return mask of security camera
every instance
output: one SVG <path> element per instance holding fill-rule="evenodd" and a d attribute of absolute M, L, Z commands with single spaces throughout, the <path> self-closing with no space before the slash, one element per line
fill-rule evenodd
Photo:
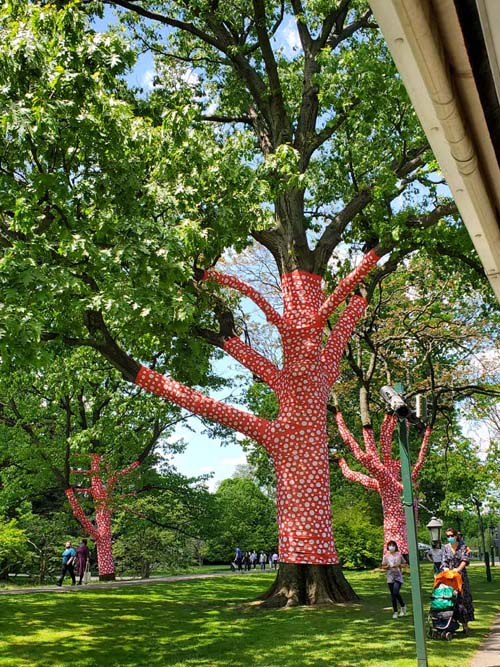
<path fill-rule="evenodd" d="M 398 393 L 390 386 L 383 386 L 380 391 L 380 394 L 382 398 L 393 412 L 401 419 L 406 419 L 410 414 L 410 410 L 402 396 Z"/>

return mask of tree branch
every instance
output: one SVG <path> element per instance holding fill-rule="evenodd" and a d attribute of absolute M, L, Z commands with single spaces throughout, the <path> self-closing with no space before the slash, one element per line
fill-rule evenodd
<path fill-rule="evenodd" d="M 343 233 L 346 227 L 357 214 L 363 210 L 372 199 L 372 192 L 370 188 L 364 188 L 337 214 L 331 223 L 327 226 L 319 240 L 313 252 L 314 258 L 314 267 L 313 274 L 322 275 L 335 247 L 340 243 Z"/>
<path fill-rule="evenodd" d="M 271 362 L 255 350 L 249 345 L 245 344 L 239 337 L 233 337 L 225 343 L 224 348 L 230 355 L 245 367 L 264 381 L 270 388 L 274 390 L 279 379 L 280 372 L 276 365 Z"/>
<path fill-rule="evenodd" d="M 344 458 L 337 459 L 333 459 L 339 466 L 345 478 L 350 481 L 356 482 L 362 484 L 366 488 L 372 490 L 379 491 L 379 482 L 374 478 L 359 472 L 352 470 L 348 465 Z M 332 457 L 329 458 L 332 460 Z"/>
<path fill-rule="evenodd" d="M 365 311 L 367 304 L 366 300 L 357 295 L 354 295 L 340 316 L 334 328 L 330 333 L 326 344 L 321 355 L 321 359 L 326 371 L 327 379 L 329 386 L 333 386 L 338 376 L 340 363 L 344 349 L 357 323 Z"/>
<path fill-rule="evenodd" d="M 260 293 L 247 283 L 233 276 L 210 270 L 203 273 L 203 281 L 210 278 L 214 279 L 217 283 L 223 286 L 229 287 L 238 291 L 243 295 L 251 299 L 262 311 L 265 314 L 267 321 L 275 325 L 279 329 L 282 322 L 282 317 L 268 302 Z"/>
<path fill-rule="evenodd" d="M 145 367 L 141 367 L 136 379 L 136 384 L 144 389 L 161 397 L 200 416 L 205 417 L 244 434 L 262 444 L 262 440 L 268 421 L 244 411 L 225 404 Z"/>
<path fill-rule="evenodd" d="M 253 0 L 253 4 L 256 30 L 261 52 L 263 57 L 269 82 L 270 110 L 270 116 L 271 126 L 273 130 L 273 145 L 276 146 L 291 140 L 291 128 L 283 98 L 283 94 L 277 66 L 276 62 L 267 31 L 266 22 L 265 4 L 263 0 Z"/>
<path fill-rule="evenodd" d="M 417 460 L 413 468 L 411 475 L 412 480 L 414 483 L 417 479 L 421 469 L 425 462 L 426 458 L 427 452 L 430 436 L 432 432 L 432 429 L 429 425 L 425 430 L 418 456 Z"/>
<path fill-rule="evenodd" d="M 347 276 L 341 280 L 335 289 L 322 305 L 319 311 L 318 316 L 325 322 L 329 317 L 346 298 L 359 284 L 362 280 L 378 262 L 380 257 L 374 249 L 365 254 L 360 264 Z"/>

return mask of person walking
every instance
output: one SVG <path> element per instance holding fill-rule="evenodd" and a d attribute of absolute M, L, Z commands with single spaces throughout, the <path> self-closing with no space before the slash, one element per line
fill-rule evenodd
<path fill-rule="evenodd" d="M 236 568 L 238 571 L 242 571 L 242 552 L 239 546 L 236 549 L 234 561 Z"/>
<path fill-rule="evenodd" d="M 278 566 L 278 562 L 279 558 L 277 553 L 275 552 L 274 551 L 271 557 L 271 561 L 272 567 L 276 570 Z"/>
<path fill-rule="evenodd" d="M 431 543 L 431 547 L 426 553 L 426 558 L 434 564 L 434 575 L 441 571 L 442 559 L 443 553 L 443 549 L 438 541 L 434 541 Z"/>
<path fill-rule="evenodd" d="M 266 553 L 262 551 L 259 556 L 259 561 L 261 571 L 266 569 L 267 556 Z"/>
<path fill-rule="evenodd" d="M 81 585 L 89 559 L 89 550 L 87 544 L 87 539 L 83 538 L 80 543 L 76 550 L 77 564 L 77 573 L 79 577 L 78 585 Z"/>
<path fill-rule="evenodd" d="M 242 564 L 244 571 L 249 571 L 251 566 L 250 555 L 251 554 L 247 551 L 246 550 L 242 558 Z"/>
<path fill-rule="evenodd" d="M 406 605 L 400 593 L 401 586 L 403 585 L 403 578 L 401 568 L 407 564 L 403 556 L 399 551 L 397 543 L 392 540 L 387 542 L 385 553 L 382 560 L 381 568 L 387 572 L 387 582 L 391 595 L 391 599 L 393 610 L 393 619 L 406 615 L 407 610 Z M 398 602 L 400 606 L 400 610 L 398 615 Z"/>
<path fill-rule="evenodd" d="M 463 633 L 467 634 L 469 630 L 468 624 L 475 618 L 472 595 L 466 568 L 470 561 L 470 551 L 463 541 L 459 542 L 458 532 L 453 528 L 447 528 L 446 533 L 447 543 L 443 546 L 442 571 L 452 570 L 459 573 L 462 579 L 462 597 L 458 604 L 458 620 L 463 626 Z"/>
<path fill-rule="evenodd" d="M 57 582 L 57 586 L 62 586 L 63 581 L 67 573 L 70 575 L 72 581 L 72 585 L 75 585 L 76 581 L 74 568 L 76 561 L 76 550 L 72 546 L 71 541 L 67 541 L 65 544 L 65 548 L 62 553 L 62 569 L 61 574 Z"/>

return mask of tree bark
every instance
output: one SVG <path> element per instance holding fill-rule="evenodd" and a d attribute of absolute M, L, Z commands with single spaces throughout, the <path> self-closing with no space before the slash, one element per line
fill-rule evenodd
<path fill-rule="evenodd" d="M 259 599 L 263 608 L 271 608 L 290 607 L 302 605 L 312 606 L 323 605 L 329 605 L 337 603 L 356 602 L 359 598 L 345 578 L 340 565 L 321 565 L 280 563 L 276 579 L 272 585 Z"/>
<path fill-rule="evenodd" d="M 111 528 L 111 511 L 105 507 L 101 507 L 96 512 L 96 520 L 98 535 L 96 543 L 99 578 L 100 581 L 115 581 L 115 568 L 113 556 L 113 548 Z"/>

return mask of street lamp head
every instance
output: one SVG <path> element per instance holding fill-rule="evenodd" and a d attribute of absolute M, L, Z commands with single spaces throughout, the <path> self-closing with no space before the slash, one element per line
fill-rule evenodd
<path fill-rule="evenodd" d="M 443 521 L 433 516 L 427 525 L 427 527 L 431 536 L 431 541 L 440 542 L 440 536 L 441 530 L 443 523 Z"/>
<path fill-rule="evenodd" d="M 410 410 L 402 396 L 390 386 L 386 385 L 381 388 L 380 393 L 382 399 L 386 402 L 388 406 L 400 419 L 404 419 L 409 416 Z"/>

